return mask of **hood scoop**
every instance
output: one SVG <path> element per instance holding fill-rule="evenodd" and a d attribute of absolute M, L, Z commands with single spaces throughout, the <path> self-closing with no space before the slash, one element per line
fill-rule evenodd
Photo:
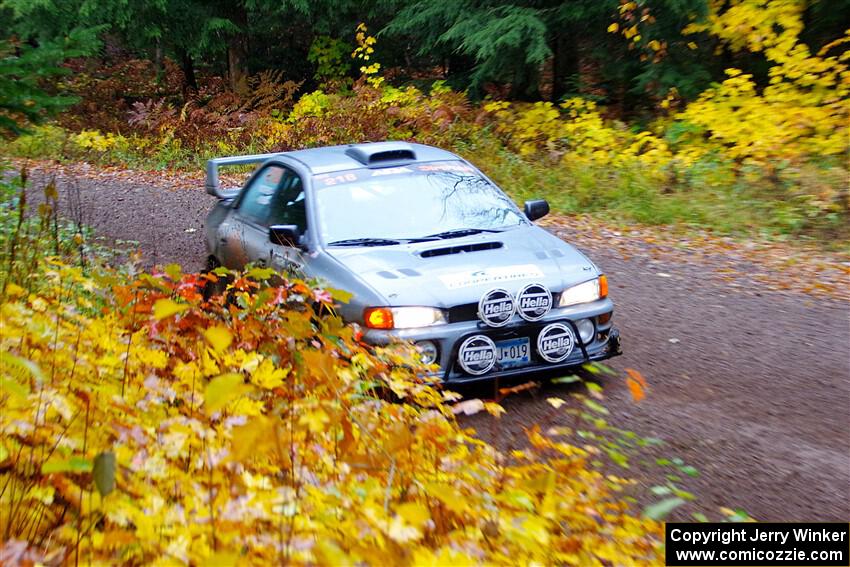
<path fill-rule="evenodd" d="M 454 246 L 430 249 L 420 252 L 419 256 L 423 258 L 427 258 L 471 252 L 499 249 L 503 247 L 503 242 L 484 242 L 480 243 L 472 243 Z"/>

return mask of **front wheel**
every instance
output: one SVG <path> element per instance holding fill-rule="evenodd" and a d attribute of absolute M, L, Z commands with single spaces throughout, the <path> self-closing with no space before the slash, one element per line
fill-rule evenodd
<path fill-rule="evenodd" d="M 218 295 L 223 294 L 226 290 L 230 278 L 228 277 L 217 276 L 217 281 L 208 280 L 204 285 L 203 294 L 204 301 L 208 301 Z M 222 265 L 215 256 L 209 256 L 207 259 L 206 266 L 203 273 L 209 273 Z"/>

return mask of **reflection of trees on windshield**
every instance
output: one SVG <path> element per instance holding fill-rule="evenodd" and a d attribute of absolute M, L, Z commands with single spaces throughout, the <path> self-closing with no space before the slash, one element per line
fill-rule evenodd
<path fill-rule="evenodd" d="M 501 227 L 510 224 L 519 224 L 521 220 L 510 201 L 486 179 L 478 175 L 464 175 L 453 172 L 439 172 L 427 174 L 426 179 L 441 191 L 442 211 L 439 221 L 447 222 L 450 209 L 453 216 L 457 216 L 466 223 L 463 228 Z"/>
<path fill-rule="evenodd" d="M 474 169 L 457 162 L 439 162 L 383 171 L 358 170 L 351 180 L 318 187 L 316 196 L 321 238 L 325 242 L 359 238 L 413 239 L 447 231 L 462 229 L 501 229 L 524 224 L 524 217 L 501 191 Z"/>

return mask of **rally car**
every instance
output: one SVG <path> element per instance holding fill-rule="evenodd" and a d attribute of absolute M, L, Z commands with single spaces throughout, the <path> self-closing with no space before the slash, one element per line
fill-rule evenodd
<path fill-rule="evenodd" d="M 338 308 L 343 318 L 364 328 L 364 340 L 377 345 L 399 340 L 413 341 L 426 364 L 437 364 L 445 382 L 460 382 L 537 374 L 563 374 L 568 368 L 620 354 L 619 333 L 612 323 L 613 303 L 608 297 L 607 277 L 581 252 L 533 223 L 550 211 L 546 200 L 527 201 L 521 210 L 489 178 L 463 158 L 435 147 L 399 142 L 379 142 L 316 148 L 272 154 L 217 158 L 207 163 L 206 191 L 220 199 L 205 221 L 209 267 L 222 266 L 239 269 L 250 263 L 323 280 L 328 286 L 349 291 L 354 296 Z M 220 166 L 260 164 L 241 189 L 222 189 L 219 176 Z"/>

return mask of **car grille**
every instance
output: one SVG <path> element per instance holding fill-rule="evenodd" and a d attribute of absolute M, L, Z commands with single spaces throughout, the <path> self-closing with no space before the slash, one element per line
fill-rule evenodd
<path fill-rule="evenodd" d="M 449 323 L 452 323 L 468 321 L 473 321 L 478 319 L 477 315 L 478 307 L 478 303 L 469 303 L 451 307 L 448 314 Z"/>

